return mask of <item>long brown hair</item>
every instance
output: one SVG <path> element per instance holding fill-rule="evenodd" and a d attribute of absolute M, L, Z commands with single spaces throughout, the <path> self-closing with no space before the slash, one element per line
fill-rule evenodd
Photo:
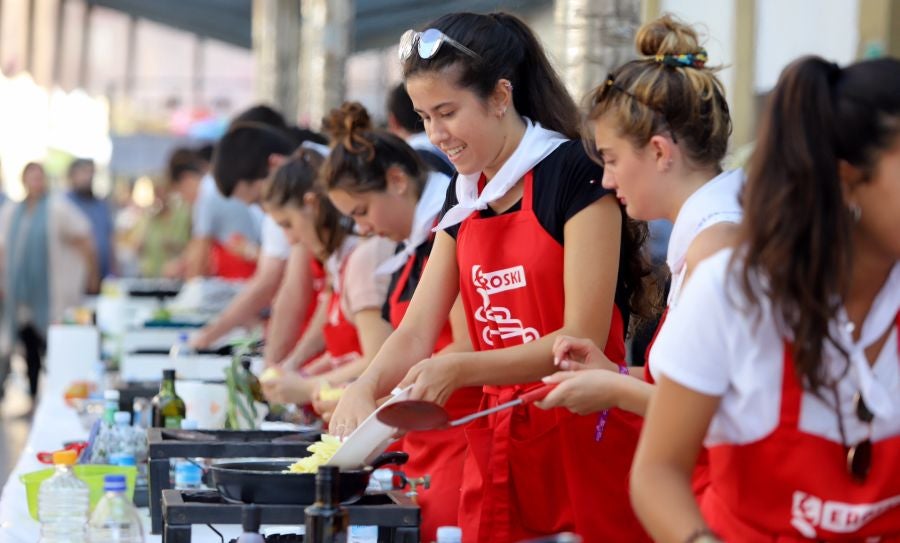
<path fill-rule="evenodd" d="M 324 159 L 319 153 L 309 149 L 302 148 L 297 151 L 283 164 L 275 172 L 265 198 L 266 203 L 279 207 L 290 206 L 301 208 L 304 204 L 304 196 L 309 193 L 316 195 L 315 224 L 316 233 L 324 246 L 326 255 L 315 255 L 320 258 L 326 257 L 338 250 L 350 231 L 343 221 L 340 213 L 329 200 L 321 183 L 318 178 Z"/>
<path fill-rule="evenodd" d="M 900 136 L 900 60 L 884 59 L 861 62 L 844 69 L 819 57 L 804 57 L 785 68 L 771 96 L 759 130 L 757 146 L 749 164 L 748 177 L 743 196 L 744 220 L 740 229 L 740 250 L 735 253 L 731 263 L 737 270 L 742 293 L 758 308 L 762 299 L 768 297 L 781 324 L 792 333 L 795 371 L 809 389 L 818 392 L 821 386 L 829 386 L 821 361 L 826 342 L 847 356 L 828 326 L 839 312 L 849 287 L 853 251 L 851 236 L 853 220 L 844 199 L 844 189 L 838 166 L 842 160 L 859 169 L 868 179 L 881 153 Z"/>
<path fill-rule="evenodd" d="M 557 73 L 553 68 L 541 44 L 528 25 L 513 15 L 500 12 L 487 15 L 461 12 L 444 15 L 427 24 L 424 28 L 434 28 L 475 52 L 480 58 L 475 59 L 452 46 L 445 45 L 431 59 L 423 59 L 414 51 L 405 62 L 403 68 L 405 81 L 418 73 L 439 72 L 451 66 L 459 68 L 457 85 L 471 90 L 485 100 L 493 92 L 499 80 L 506 79 L 513 85 L 513 104 L 518 113 L 542 124 L 545 128 L 559 132 L 573 139 L 578 138 L 579 116 L 578 109 Z"/>

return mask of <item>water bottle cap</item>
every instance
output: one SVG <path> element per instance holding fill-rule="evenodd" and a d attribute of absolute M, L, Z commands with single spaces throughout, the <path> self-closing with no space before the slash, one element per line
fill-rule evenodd
<path fill-rule="evenodd" d="M 111 389 L 104 392 L 104 399 L 112 401 L 112 400 L 116 401 L 120 401 L 120 390 Z"/>
<path fill-rule="evenodd" d="M 77 453 L 73 450 L 61 450 L 53 453 L 52 458 L 54 464 L 57 465 L 61 464 L 70 466 L 75 464 L 77 460 Z"/>
<path fill-rule="evenodd" d="M 111 465 L 122 466 L 136 466 L 136 460 L 134 455 L 129 453 L 113 453 L 109 455 L 109 462 Z"/>
<path fill-rule="evenodd" d="M 461 528 L 454 526 L 443 526 L 438 528 L 436 533 L 437 539 L 440 543 L 452 543 L 461 541 L 462 536 L 462 532 Z"/>
<path fill-rule="evenodd" d="M 122 492 L 126 490 L 126 479 L 125 475 L 119 474 L 109 474 L 104 476 L 104 492 Z"/>
<path fill-rule="evenodd" d="M 196 430 L 199 428 L 198 421 L 193 419 L 188 419 L 186 418 L 181 420 L 181 429 L 188 430 Z"/>
<path fill-rule="evenodd" d="M 189 338 L 189 337 L 188 333 L 184 332 L 180 332 L 182 333 L 179 333 L 178 338 L 179 342 L 183 343 L 187 343 Z"/>
<path fill-rule="evenodd" d="M 124 411 L 117 411 L 114 415 L 114 422 L 118 425 L 130 425 L 132 421 L 132 416 L 130 412 Z"/>

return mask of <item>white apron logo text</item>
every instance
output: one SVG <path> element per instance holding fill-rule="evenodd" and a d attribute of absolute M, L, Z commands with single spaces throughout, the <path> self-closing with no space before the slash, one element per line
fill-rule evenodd
<path fill-rule="evenodd" d="M 481 272 L 481 265 L 473 265 L 472 270 L 472 282 L 482 299 L 482 306 L 476 309 L 475 318 L 477 322 L 485 323 L 482 332 L 482 338 L 487 345 L 493 346 L 495 337 L 505 340 L 521 336 L 523 344 L 540 338 L 540 334 L 533 328 L 524 326 L 521 320 L 514 318 L 508 308 L 491 305 L 490 296 L 502 292 L 527 287 L 525 268 L 521 265 L 487 273 Z M 494 322 L 495 326 L 489 324 Z"/>
<path fill-rule="evenodd" d="M 871 504 L 854 504 L 825 500 L 801 491 L 795 491 L 793 496 L 791 525 L 800 532 L 804 537 L 811 538 L 817 537 L 817 528 L 834 533 L 852 533 L 857 531 L 875 518 L 887 511 L 900 505 L 900 495 L 896 496 Z M 881 538 L 875 538 L 866 541 L 876 542 Z"/>

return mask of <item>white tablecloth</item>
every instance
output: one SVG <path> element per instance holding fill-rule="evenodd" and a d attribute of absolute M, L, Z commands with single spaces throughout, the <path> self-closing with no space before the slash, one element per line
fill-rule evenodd
<path fill-rule="evenodd" d="M 75 411 L 64 404 L 63 395 L 69 379 L 55 379 L 52 370 L 45 380 L 40 400 L 34 416 L 31 432 L 24 450 L 0 495 L 0 543 L 33 543 L 39 540 L 39 524 L 29 516 L 25 488 L 18 478 L 22 474 L 46 468 L 34 455 L 39 451 L 52 451 L 60 448 L 65 441 L 86 440 L 88 433 L 82 427 Z M 205 526 L 198 526 L 193 529 L 193 543 L 219 542 L 219 538 Z M 91 376 L 93 361 L 80 357 L 79 353 L 69 351 L 71 364 L 84 365 L 82 376 Z M 151 536 L 148 509 L 143 507 L 140 511 L 144 524 L 145 542 L 150 543 L 161 542 L 161 536 Z M 225 536 L 227 541 L 238 536 L 241 530 L 239 526 L 216 526 Z"/>

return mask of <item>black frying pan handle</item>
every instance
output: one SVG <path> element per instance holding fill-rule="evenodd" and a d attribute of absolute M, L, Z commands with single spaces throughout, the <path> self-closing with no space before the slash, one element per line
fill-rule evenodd
<path fill-rule="evenodd" d="M 401 466 L 407 462 L 409 458 L 408 454 L 404 452 L 385 452 L 376 457 L 371 464 L 372 469 L 377 469 L 383 466 L 391 464 Z"/>

